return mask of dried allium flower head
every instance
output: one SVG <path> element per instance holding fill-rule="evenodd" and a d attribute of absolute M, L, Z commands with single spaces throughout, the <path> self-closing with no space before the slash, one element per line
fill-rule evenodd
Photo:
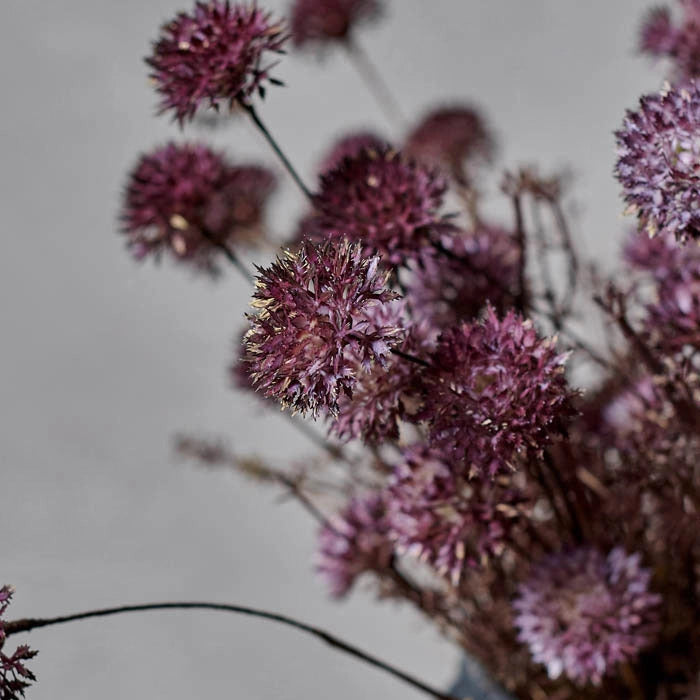
<path fill-rule="evenodd" d="M 558 354 L 554 339 L 541 339 L 530 321 L 525 321 L 511 310 L 501 321 L 489 305 L 484 319 L 449 329 L 443 333 L 423 379 L 426 388 L 421 418 L 427 421 L 431 445 L 440 449 L 452 463 L 463 465 L 472 474 L 491 474 L 511 468 L 516 453 L 526 450 L 540 452 L 554 434 L 564 434 L 569 420 L 575 413 L 572 403 L 575 394 L 568 386 L 563 370 L 568 354 Z"/>
<path fill-rule="evenodd" d="M 436 166 L 444 169 L 459 183 L 466 184 L 469 180 L 464 163 L 477 159 L 488 160 L 493 156 L 494 142 L 480 113 L 470 105 L 456 104 L 437 108 L 427 114 L 407 137 L 404 149 L 406 154 L 430 166 Z"/>
<path fill-rule="evenodd" d="M 269 14 L 257 8 L 255 3 L 231 3 L 227 0 L 210 0 L 196 3 L 191 13 L 182 12 L 162 27 L 160 38 L 154 43 L 152 55 L 145 60 L 152 70 L 151 76 L 162 98 L 160 105 L 161 112 L 172 110 L 180 125 L 193 118 L 198 108 L 205 103 L 216 109 L 224 102 L 232 108 L 237 104 L 248 104 L 255 91 L 264 98 L 265 82 L 280 84 L 268 74 L 274 64 L 269 63 L 267 53 L 283 54 L 283 47 L 287 37 L 281 22 L 273 20 Z"/>
<path fill-rule="evenodd" d="M 352 132 L 336 140 L 330 148 L 319 166 L 319 173 L 325 173 L 335 169 L 347 158 L 354 158 L 361 154 L 364 150 L 382 151 L 388 147 L 386 141 L 377 135 L 370 131 L 359 131 L 357 132 Z"/>
<path fill-rule="evenodd" d="M 407 284 L 406 299 L 416 317 L 431 323 L 435 328 L 442 329 L 465 320 L 471 320 L 489 303 L 501 314 L 514 304 L 518 291 L 520 248 L 512 235 L 498 227 L 482 225 L 472 232 L 442 237 L 441 242 L 449 254 L 431 249 L 426 249 L 412 269 L 412 274 Z"/>
<path fill-rule="evenodd" d="M 304 242 L 297 253 L 290 252 L 267 268 L 260 268 L 252 304 L 259 312 L 250 316 L 251 326 L 245 338 L 251 368 L 250 375 L 257 390 L 296 411 L 316 413 L 322 408 L 334 413 L 337 409 L 339 395 L 350 395 L 357 380 L 358 362 L 362 371 L 368 371 L 375 361 L 383 362 L 391 347 L 401 342 L 403 333 L 399 327 L 378 325 L 371 316 L 372 307 L 395 299 L 396 295 L 385 288 L 387 274 L 379 270 L 379 258 L 364 258 L 360 246 L 343 241 L 335 241 L 317 246 Z"/>
<path fill-rule="evenodd" d="M 435 173 L 403 158 L 396 152 L 385 148 L 377 151 L 365 150 L 353 158 L 346 158 L 338 167 L 322 176 L 319 193 L 314 196 L 317 214 L 309 220 L 309 234 L 318 240 L 346 238 L 362 244 L 366 255 L 381 254 L 384 263 L 399 264 L 417 256 L 420 250 L 430 239 L 452 228 L 439 213 L 446 187 L 445 181 Z"/>
<path fill-rule="evenodd" d="M 643 97 L 636 112 L 628 111 L 621 129 L 616 132 L 619 158 L 616 167 L 616 175 L 623 188 L 624 197 L 631 211 L 637 213 L 641 227 L 652 236 L 659 232 L 673 234 L 677 239 L 700 238 L 700 142 L 697 137 L 700 126 L 700 91 L 696 81 L 671 90 Z"/>
<path fill-rule="evenodd" d="M 339 41 L 347 41 L 355 26 L 359 23 L 375 19 L 380 13 L 380 0 L 295 0 L 291 9 L 291 27 L 293 40 L 296 46 L 301 47 L 311 44 L 324 45 Z"/>
<path fill-rule="evenodd" d="M 388 491 L 389 495 L 387 499 L 392 536 L 396 539 L 398 552 L 405 552 L 426 562 L 457 586 L 466 567 L 482 564 L 490 557 L 501 555 L 510 530 L 518 515 L 517 505 L 521 497 L 514 489 L 504 488 L 498 483 L 480 479 L 469 481 L 445 459 L 442 454 L 423 445 L 416 445 L 404 450 L 401 463 L 396 467 Z"/>
<path fill-rule="evenodd" d="M 317 570 L 328 583 L 332 596 L 339 597 L 345 595 L 351 588 L 358 576 L 366 572 L 386 570 L 390 564 L 393 553 L 393 545 L 388 536 L 388 525 L 386 517 L 386 508 L 383 496 L 377 492 L 353 498 L 342 512 L 338 514 L 322 528 L 319 538 L 319 552 Z"/>
<path fill-rule="evenodd" d="M 582 548 L 550 556 L 534 567 L 527 581 L 521 585 L 513 605 L 519 640 L 527 644 L 535 661 L 544 665 L 553 680 L 563 674 L 580 686 L 589 683 L 599 685 L 618 663 L 634 661 L 640 651 L 654 643 L 659 627 L 660 595 L 649 592 L 650 572 L 641 566 L 639 554 L 627 555 L 622 548 L 616 547 L 606 556 L 596 549 Z"/>
<path fill-rule="evenodd" d="M 274 176 L 266 169 L 256 166 L 233 166 L 220 154 L 203 145 L 191 143 L 177 144 L 170 143 L 142 156 L 129 176 L 122 212 L 123 230 L 128 238 L 128 247 L 138 260 L 150 255 L 160 256 L 166 250 L 177 259 L 210 272 L 216 272 L 217 245 L 250 239 L 251 226 L 261 223 L 264 206 L 274 184 Z"/>
<path fill-rule="evenodd" d="M 26 667 L 25 663 L 37 655 L 37 651 L 32 650 L 26 645 L 21 645 L 10 655 L 6 654 L 3 649 L 6 638 L 2 617 L 6 611 L 14 592 L 13 588 L 6 585 L 0 588 L 0 700 L 18 700 L 25 697 L 25 691 L 36 678 L 34 674 Z"/>

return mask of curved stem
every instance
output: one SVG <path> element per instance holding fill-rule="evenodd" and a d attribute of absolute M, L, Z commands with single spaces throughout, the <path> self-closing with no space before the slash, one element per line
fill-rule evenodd
<path fill-rule="evenodd" d="M 439 700 L 456 700 L 406 673 L 346 642 L 326 631 L 284 615 L 244 606 L 205 602 L 162 602 L 134 605 L 129 605 L 86 611 L 52 618 L 40 619 L 27 618 L 9 622 L 4 624 L 5 637 L 39 628 L 93 618 L 105 617 L 127 613 L 159 610 L 188 609 L 209 610 L 227 612 L 270 620 L 312 635 L 330 646 L 384 671 L 417 689 Z"/>

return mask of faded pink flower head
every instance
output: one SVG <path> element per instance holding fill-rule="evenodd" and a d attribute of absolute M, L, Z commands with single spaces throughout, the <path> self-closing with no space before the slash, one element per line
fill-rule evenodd
<path fill-rule="evenodd" d="M 280 84 L 268 73 L 274 65 L 267 54 L 281 54 L 287 37 L 282 23 L 258 8 L 255 3 L 232 3 L 227 0 L 210 0 L 196 3 L 191 13 L 182 12 L 162 27 L 160 37 L 154 42 L 152 55 L 145 60 L 152 70 L 151 75 L 161 96 L 160 112 L 172 111 L 181 125 L 187 120 L 191 120 L 200 106 L 205 105 L 218 109 L 220 104 L 227 103 L 231 109 L 237 104 L 248 104 L 255 92 L 264 98 L 265 82 Z"/>
<path fill-rule="evenodd" d="M 317 246 L 304 242 L 297 253 L 290 252 L 267 268 L 260 268 L 252 303 L 257 313 L 249 316 L 251 327 L 245 337 L 252 381 L 257 390 L 295 411 L 318 413 L 320 409 L 336 412 L 341 394 L 350 396 L 357 380 L 358 366 L 366 373 L 375 362 L 384 362 L 392 346 L 401 343 L 403 332 L 399 327 L 380 325 L 371 316 L 372 307 L 395 299 L 396 295 L 385 287 L 387 274 L 379 270 L 379 259 L 363 257 L 360 246 L 343 241 L 335 241 Z"/>
<path fill-rule="evenodd" d="M 217 271 L 216 260 L 220 253 L 215 244 L 253 242 L 257 228 L 262 225 L 266 203 L 274 188 L 275 176 L 265 168 L 254 165 L 234 166 L 222 155 L 201 144 L 191 143 L 171 143 L 142 156 L 130 174 L 125 193 L 122 214 L 123 230 L 128 239 L 128 246 L 135 258 L 141 259 L 149 255 L 158 257 L 165 251 L 178 260 L 212 273 Z"/>
<path fill-rule="evenodd" d="M 366 255 L 380 254 L 384 262 L 397 265 L 417 256 L 422 247 L 441 233 L 452 228 L 439 213 L 446 189 L 446 182 L 437 174 L 403 158 L 396 152 L 385 148 L 377 151 L 366 149 L 353 158 L 347 158 L 336 168 L 321 177 L 320 190 L 314 198 L 317 212 L 308 222 L 310 236 L 317 240 L 347 238 L 362 245 Z"/>
<path fill-rule="evenodd" d="M 638 111 L 628 111 L 621 129 L 616 132 L 619 158 L 616 167 L 616 175 L 622 186 L 624 198 L 629 206 L 629 211 L 637 214 L 641 228 L 653 237 L 658 233 L 671 233 L 679 240 L 700 237 L 700 142 L 697 137 L 700 127 L 700 88 L 695 81 L 668 91 L 642 97 Z"/>
<path fill-rule="evenodd" d="M 326 45 L 341 41 L 347 41 L 356 26 L 361 23 L 376 19 L 380 13 L 380 0 L 294 0 L 291 10 L 291 28 L 294 44 L 298 47 L 304 47 L 308 45 Z"/>
<path fill-rule="evenodd" d="M 567 354 L 558 353 L 553 339 L 539 338 L 532 324 L 511 311 L 501 320 L 490 305 L 483 320 L 464 324 L 444 331 L 423 378 L 425 385 L 424 406 L 419 417 L 426 421 L 431 445 L 440 449 L 451 463 L 461 465 L 470 473 L 489 475 L 509 470 L 517 453 L 526 450 L 538 452 L 556 435 L 565 434 L 569 419 L 576 413 L 572 404 L 575 394 L 568 385 L 564 371 Z"/>
<path fill-rule="evenodd" d="M 18 700 L 25 697 L 25 691 L 36 678 L 34 674 L 26 667 L 26 662 L 35 657 L 38 652 L 30 649 L 27 645 L 22 645 L 16 648 L 12 654 L 5 653 L 4 646 L 6 637 L 2 618 L 10 604 L 14 591 L 12 587 L 4 585 L 0 589 L 0 700 Z"/>
<path fill-rule="evenodd" d="M 347 158 L 355 158 L 366 150 L 380 151 L 385 150 L 388 146 L 386 141 L 371 131 L 359 131 L 349 133 L 335 141 L 328 150 L 319 167 L 319 172 L 322 173 L 330 172 L 340 165 Z"/>
<path fill-rule="evenodd" d="M 343 511 L 335 516 L 321 530 L 319 537 L 319 551 L 317 569 L 321 576 L 327 581 L 331 594 L 336 597 L 341 597 L 348 593 L 358 576 L 367 572 L 385 570 L 390 566 L 393 553 L 393 544 L 388 536 L 388 523 L 386 517 L 386 508 L 383 496 L 378 492 L 353 498 Z"/>
<path fill-rule="evenodd" d="M 649 591 L 651 575 L 642 565 L 640 554 L 628 555 L 622 548 L 616 547 L 606 556 L 595 548 L 586 547 L 549 556 L 534 567 L 527 581 L 521 585 L 513 605 L 519 640 L 528 645 L 535 662 L 543 664 L 552 680 L 564 675 L 578 685 L 598 685 L 620 663 L 633 662 L 640 652 L 655 642 L 660 626 L 660 596 Z"/>
<path fill-rule="evenodd" d="M 441 167 L 461 184 L 466 184 L 469 179 L 465 166 L 468 161 L 479 160 L 490 160 L 494 150 L 494 142 L 483 118 L 475 108 L 469 105 L 455 104 L 437 108 L 426 114 L 408 136 L 404 148 L 406 154 L 432 167 Z"/>

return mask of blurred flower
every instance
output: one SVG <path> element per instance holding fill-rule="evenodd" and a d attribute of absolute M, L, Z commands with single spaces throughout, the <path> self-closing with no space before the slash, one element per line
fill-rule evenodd
<path fill-rule="evenodd" d="M 515 490 L 502 488 L 497 483 L 479 479 L 468 481 L 440 453 L 421 444 L 404 449 L 401 463 L 396 467 L 389 487 L 387 499 L 392 536 L 396 539 L 398 552 L 406 552 L 428 563 L 457 586 L 466 567 L 477 565 L 493 555 L 498 556 L 503 551 L 508 533 L 518 514 L 516 506 L 520 498 Z"/>
<path fill-rule="evenodd" d="M 385 288 L 387 275 L 379 270 L 379 259 L 363 257 L 360 246 L 334 240 L 318 247 L 304 242 L 297 253 L 290 252 L 267 268 L 260 268 L 252 304 L 258 311 L 249 317 L 252 325 L 245 337 L 252 381 L 257 390 L 296 411 L 317 413 L 322 408 L 334 413 L 338 407 L 338 398 L 343 393 L 350 396 L 357 379 L 357 365 L 367 372 L 375 361 L 383 362 L 391 347 L 401 342 L 402 332 L 399 327 L 378 325 L 369 314 L 373 306 L 395 299 L 396 295 Z"/>
<path fill-rule="evenodd" d="M 18 700 L 25 697 L 25 691 L 36 678 L 34 674 L 26 667 L 25 662 L 35 657 L 38 652 L 30 649 L 27 645 L 20 645 L 10 656 L 3 651 L 6 638 L 2 617 L 9 606 L 14 590 L 8 586 L 2 586 L 0 590 L 0 700 Z"/>
<path fill-rule="evenodd" d="M 296 46 L 301 47 L 311 44 L 323 45 L 339 41 L 346 41 L 354 28 L 357 24 L 375 19 L 380 13 L 380 0 L 295 0 L 291 9 L 291 28 L 293 40 Z"/>
<path fill-rule="evenodd" d="M 442 450 L 450 463 L 463 465 L 470 473 L 492 474 L 511 468 L 515 454 L 526 449 L 540 452 L 554 434 L 564 434 L 569 420 L 575 413 L 572 403 L 575 394 L 568 386 L 564 372 L 567 354 L 558 354 L 554 340 L 539 338 L 531 321 L 525 321 L 511 310 L 501 321 L 489 305 L 484 319 L 446 330 L 440 337 L 436 351 L 430 359 L 431 367 L 424 375 L 425 391 L 424 406 L 419 417 L 426 421 L 431 445 Z"/>
<path fill-rule="evenodd" d="M 700 93 L 694 81 L 682 87 L 642 97 L 638 112 L 628 111 L 621 129 L 616 132 L 619 158 L 616 167 L 616 176 L 622 185 L 625 200 L 629 205 L 629 211 L 637 213 L 642 228 L 651 236 L 659 232 L 673 234 L 678 239 L 700 238 L 700 142 L 696 136 L 700 127 Z"/>
<path fill-rule="evenodd" d="M 384 263 L 399 264 L 417 256 L 420 250 L 432 238 L 452 227 L 438 214 L 446 188 L 446 182 L 436 174 L 402 158 L 398 153 L 385 148 L 377 151 L 366 149 L 353 158 L 347 158 L 335 169 L 321 176 L 320 192 L 314 196 L 317 214 L 308 221 L 309 235 L 319 240 L 344 237 L 362 244 L 366 255 L 381 254 Z"/>
<path fill-rule="evenodd" d="M 210 0 L 197 3 L 190 14 L 182 12 L 162 27 L 160 36 L 153 46 L 153 54 L 145 60 L 152 70 L 151 76 L 162 99 L 160 105 L 161 112 L 171 110 L 181 125 L 187 120 L 191 120 L 200 106 L 206 104 L 217 110 L 221 102 L 227 102 L 232 109 L 236 103 L 247 104 L 256 91 L 263 98 L 265 90 L 264 83 L 280 84 L 268 74 L 272 66 L 265 55 L 269 52 L 281 54 L 287 37 L 281 22 L 273 21 L 270 15 L 257 8 L 256 4 L 231 3 L 227 0 Z"/>
<path fill-rule="evenodd" d="M 489 160 L 493 154 L 494 142 L 482 117 L 476 109 L 469 105 L 455 104 L 438 108 L 428 113 L 408 135 L 404 148 L 406 154 L 429 166 L 442 168 L 461 184 L 466 184 L 468 180 L 465 163 L 477 159 Z"/>
<path fill-rule="evenodd" d="M 558 678 L 562 673 L 579 685 L 590 683 L 599 686 L 603 677 L 611 672 L 616 664 L 635 660 L 639 652 L 653 643 L 658 632 L 661 597 L 649 591 L 650 572 L 640 565 L 640 554 L 627 555 L 622 548 L 616 547 L 606 556 L 592 548 L 580 548 L 569 552 L 551 555 L 534 567 L 527 581 L 521 585 L 513 605 L 519 640 L 527 644 L 535 661 L 544 665 L 551 679 Z"/>
<path fill-rule="evenodd" d="M 366 150 L 381 151 L 387 149 L 387 142 L 383 139 L 370 131 L 360 131 L 356 132 L 352 132 L 336 140 L 329 149 L 322 161 L 319 167 L 319 172 L 322 173 L 330 172 L 340 165 L 347 158 L 355 158 Z"/>
<path fill-rule="evenodd" d="M 216 273 L 217 245 L 251 240 L 253 228 L 262 225 L 265 203 L 274 186 L 274 174 L 259 166 L 234 166 L 222 155 L 203 145 L 193 143 L 177 144 L 171 143 L 142 156 L 129 176 L 122 210 L 123 230 L 128 239 L 128 246 L 135 258 L 141 259 L 149 255 L 159 256 L 166 250 L 177 259 L 209 272 Z"/>
<path fill-rule="evenodd" d="M 349 591 L 358 576 L 366 572 L 385 570 L 390 564 L 393 552 L 393 543 L 389 540 L 385 505 L 382 494 L 372 493 L 364 496 L 353 498 L 344 510 L 338 514 L 322 528 L 319 537 L 319 552 L 317 570 L 328 583 L 331 594 L 336 597 L 342 597 Z"/>

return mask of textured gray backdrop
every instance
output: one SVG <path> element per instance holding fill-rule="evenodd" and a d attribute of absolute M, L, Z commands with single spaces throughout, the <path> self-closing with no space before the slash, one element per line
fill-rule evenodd
<path fill-rule="evenodd" d="M 225 434 L 240 448 L 283 459 L 305 448 L 279 417 L 262 417 L 255 403 L 228 390 L 225 369 L 246 302 L 247 288 L 232 274 L 217 286 L 170 267 L 135 266 L 126 256 L 115 223 L 123 177 L 138 152 L 179 133 L 166 118 L 153 118 L 155 100 L 141 60 L 160 23 L 182 5 L 176 0 L 55 0 L 41 3 L 3 0 L 0 32 L 2 252 L 0 259 L 0 412 L 0 581 L 17 585 L 13 616 L 50 614 L 129 601 L 187 598 L 233 601 L 272 608 L 318 623 L 436 684 L 448 685 L 460 655 L 412 611 L 392 604 L 377 604 L 359 591 L 341 606 L 329 601 L 311 569 L 315 529 L 294 504 L 275 504 L 275 495 L 225 474 L 205 473 L 173 460 L 170 436 L 182 428 Z M 573 163 L 582 215 L 578 231 L 580 248 L 607 256 L 616 250 L 622 228 L 617 188 L 611 176 L 614 156 L 611 132 L 641 92 L 659 87 L 661 72 L 633 53 L 642 2 L 634 0 L 392 0 L 388 19 L 361 36 L 409 114 L 450 95 L 479 100 L 500 136 L 502 165 L 536 161 L 549 167 Z M 41 652 L 33 665 L 41 681 L 29 694 L 30 699 L 237 698 L 244 700 L 420 697 L 392 679 L 322 647 L 318 642 L 263 622 L 204 613 L 152 614 L 36 631 L 29 639 Z M 367 125 L 391 132 L 362 84 L 338 54 L 319 66 L 314 60 L 290 55 L 278 69 L 289 87 L 271 90 L 261 112 L 306 175 L 331 136 L 342 128 Z M 255 133 L 240 123 L 215 136 L 235 154 L 273 161 Z M 278 232 L 288 231 L 303 204 L 286 180 L 273 221 Z M 269 0 L 270 8 L 281 11 L 287 2 Z"/>

